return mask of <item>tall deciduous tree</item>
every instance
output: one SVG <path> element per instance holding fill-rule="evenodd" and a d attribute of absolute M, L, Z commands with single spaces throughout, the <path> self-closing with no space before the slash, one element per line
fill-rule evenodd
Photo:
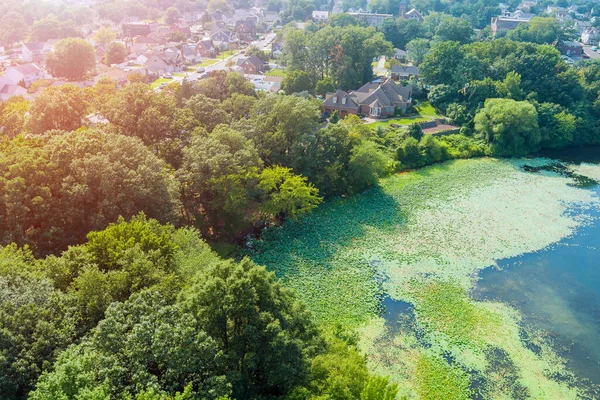
<path fill-rule="evenodd" d="M 478 135 L 490 145 L 493 154 L 503 156 L 521 155 L 529 153 L 538 149 L 541 139 L 538 123 L 538 114 L 534 106 L 526 101 L 519 102 L 509 99 L 487 99 L 483 109 L 479 111 L 475 117 L 475 129 Z"/>
<path fill-rule="evenodd" d="M 68 84 L 69 85 L 53 86 L 44 89 L 35 99 L 31 105 L 29 113 L 29 130 L 35 134 L 43 134 L 48 131 L 53 130 L 59 130 L 70 131 L 75 130 L 81 127 L 83 123 L 83 119 L 87 113 L 89 101 L 86 94 L 83 90 L 76 86 Z"/>
<path fill-rule="evenodd" d="M 53 52 L 49 53 L 46 57 L 46 66 L 48 70 L 53 76 L 70 80 L 81 80 L 94 70 L 96 63 L 95 53 L 92 45 L 82 39 L 68 38 L 60 41 L 55 44 Z"/>

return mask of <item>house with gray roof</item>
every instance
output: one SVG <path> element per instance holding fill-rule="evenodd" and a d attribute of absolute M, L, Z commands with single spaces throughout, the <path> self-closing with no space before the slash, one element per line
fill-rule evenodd
<path fill-rule="evenodd" d="M 395 65 L 391 67 L 391 73 L 392 79 L 397 80 L 406 80 L 412 77 L 419 77 L 419 71 L 418 67 L 414 66 L 409 66 Z"/>
<path fill-rule="evenodd" d="M 339 90 L 334 93 L 328 93 L 323 104 L 325 113 L 331 115 L 336 109 L 340 117 L 344 117 L 350 114 L 363 114 L 373 118 L 383 118 L 395 115 L 397 109 L 405 113 L 412 103 L 412 88 L 409 86 L 399 86 L 390 79 L 379 82 L 367 83 L 355 91 L 348 92 Z"/>

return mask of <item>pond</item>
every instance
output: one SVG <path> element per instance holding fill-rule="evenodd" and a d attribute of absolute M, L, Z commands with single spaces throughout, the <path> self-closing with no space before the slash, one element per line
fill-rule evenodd
<path fill-rule="evenodd" d="M 600 217 L 600 150 L 592 149 L 587 153 L 562 153 L 563 161 L 553 154 L 535 158 L 506 160 L 484 159 L 454 161 L 383 179 L 380 186 L 360 195 L 331 201 L 300 221 L 291 221 L 266 233 L 251 256 L 255 261 L 268 267 L 301 297 L 324 326 L 339 324 L 358 331 L 370 368 L 399 384 L 400 394 L 410 399 L 525 398 L 543 399 L 596 398 L 600 387 L 600 284 L 599 279 Z"/>

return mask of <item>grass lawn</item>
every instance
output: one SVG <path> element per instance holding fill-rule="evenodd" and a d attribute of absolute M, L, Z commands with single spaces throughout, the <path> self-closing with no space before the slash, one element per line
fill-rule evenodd
<path fill-rule="evenodd" d="M 375 130 L 379 127 L 386 127 L 392 124 L 405 125 L 409 125 L 413 123 L 430 121 L 430 118 L 423 117 L 419 116 L 415 116 L 411 117 L 395 118 L 379 121 L 367 125 Z"/>
<path fill-rule="evenodd" d="M 194 72 L 196 71 L 198 67 L 207 67 L 212 65 L 215 64 L 221 60 L 215 59 L 203 59 L 201 63 L 196 64 L 192 66 L 188 66 L 186 69 L 187 72 Z"/>
<path fill-rule="evenodd" d="M 152 89 L 154 89 L 161 85 L 163 83 L 167 83 L 167 84 L 173 81 L 172 79 L 171 79 L 160 78 L 156 80 L 150 85 Z"/>
<path fill-rule="evenodd" d="M 441 117 L 435 110 L 433 106 L 431 106 L 429 102 L 423 102 L 416 106 L 415 108 L 420 115 L 435 118 L 439 118 Z"/>
<path fill-rule="evenodd" d="M 276 76 L 285 77 L 286 73 L 286 71 L 281 69 L 273 69 L 268 71 L 264 74 L 267 76 Z"/>
<path fill-rule="evenodd" d="M 407 125 L 414 123 L 423 122 L 429 121 L 435 118 L 439 118 L 441 117 L 435 110 L 428 102 L 423 102 L 414 108 L 417 110 L 418 114 L 413 116 L 408 117 L 394 118 L 380 121 L 369 124 L 369 126 L 376 130 L 379 127 L 386 127 L 390 125 L 390 124 Z"/>
<path fill-rule="evenodd" d="M 233 50 L 229 50 L 221 53 L 216 57 L 221 60 L 233 55 L 237 53 L 237 51 Z"/>

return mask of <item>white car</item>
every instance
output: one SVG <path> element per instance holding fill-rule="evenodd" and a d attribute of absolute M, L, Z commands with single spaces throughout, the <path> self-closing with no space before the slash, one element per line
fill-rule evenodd
<path fill-rule="evenodd" d="M 205 72 L 205 68 L 203 67 L 198 67 L 196 70 L 197 73 L 203 73 Z"/>

